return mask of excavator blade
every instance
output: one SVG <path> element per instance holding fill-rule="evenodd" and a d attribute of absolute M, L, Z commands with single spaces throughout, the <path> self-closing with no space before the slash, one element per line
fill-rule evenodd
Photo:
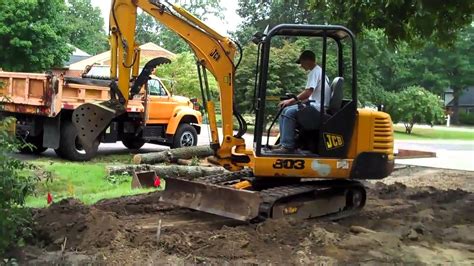
<path fill-rule="evenodd" d="M 214 214 L 242 221 L 249 221 L 257 217 L 259 212 L 259 207 L 262 201 L 258 192 L 235 189 L 228 187 L 173 178 L 165 178 L 166 186 L 161 196 L 160 200 L 175 205 Z"/>
<path fill-rule="evenodd" d="M 124 107 L 117 101 L 111 100 L 99 103 L 85 103 L 75 109 L 72 115 L 72 121 L 78 132 L 78 137 L 82 145 L 86 148 L 91 148 L 91 147 L 97 138 L 106 128 L 114 118 L 124 113 L 125 111 Z"/>

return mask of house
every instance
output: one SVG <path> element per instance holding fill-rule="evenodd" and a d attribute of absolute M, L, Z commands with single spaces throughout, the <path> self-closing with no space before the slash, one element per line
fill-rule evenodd
<path fill-rule="evenodd" d="M 68 44 L 68 45 L 74 49 L 74 50 L 69 59 L 64 65 L 65 67 L 69 67 L 70 65 L 75 63 L 86 59 L 91 57 L 91 55 L 72 45 Z"/>
<path fill-rule="evenodd" d="M 106 66 L 110 66 L 110 50 L 105 52 L 101 53 L 94 56 L 90 56 L 81 60 L 76 61 L 71 63 L 64 68 L 61 72 L 67 76 L 80 77 L 86 68 L 93 65 Z M 141 65 L 153 58 L 158 57 L 174 58 L 175 54 L 153 43 L 149 42 L 140 46 L 140 63 Z"/>
<path fill-rule="evenodd" d="M 466 113 L 474 114 L 474 86 L 470 86 L 463 90 L 458 100 L 458 112 L 459 114 Z M 450 88 L 445 93 L 445 105 L 448 112 L 449 112 L 453 109 L 454 105 L 454 101 L 453 92 Z"/>

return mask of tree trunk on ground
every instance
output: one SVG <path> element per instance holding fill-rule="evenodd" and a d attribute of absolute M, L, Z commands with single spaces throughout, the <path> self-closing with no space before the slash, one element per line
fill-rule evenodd
<path fill-rule="evenodd" d="M 190 159 L 194 157 L 205 157 L 209 156 L 214 155 L 214 151 L 208 146 L 195 146 L 191 147 L 186 147 L 174 149 L 167 150 L 160 152 L 149 153 L 143 154 L 136 154 L 133 158 L 133 162 L 136 164 L 150 164 L 168 162 L 175 162 L 179 159 Z"/>
<path fill-rule="evenodd" d="M 191 179 L 204 176 L 220 174 L 227 172 L 224 168 L 220 167 L 207 167 L 193 166 L 171 165 L 148 165 L 144 164 L 142 165 L 116 165 L 106 166 L 106 171 L 108 175 L 122 175 L 127 174 L 131 175 L 135 171 L 155 171 L 158 176 L 163 177 L 185 177 Z"/>

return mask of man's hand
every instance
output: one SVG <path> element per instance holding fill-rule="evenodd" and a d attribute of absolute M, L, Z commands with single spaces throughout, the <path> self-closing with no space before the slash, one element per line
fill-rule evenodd
<path fill-rule="evenodd" d="M 281 101 L 278 105 L 279 108 L 283 108 L 287 106 L 292 105 L 294 101 L 293 99 L 289 99 Z"/>

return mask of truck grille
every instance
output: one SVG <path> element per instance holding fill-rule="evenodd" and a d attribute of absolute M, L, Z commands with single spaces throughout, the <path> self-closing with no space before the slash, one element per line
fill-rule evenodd
<path fill-rule="evenodd" d="M 380 152 L 385 153 L 390 155 L 393 154 L 393 146 L 394 146 L 392 122 L 389 115 L 384 113 L 380 113 L 376 115 L 374 120 L 373 141 L 373 150 L 376 152 Z"/>

